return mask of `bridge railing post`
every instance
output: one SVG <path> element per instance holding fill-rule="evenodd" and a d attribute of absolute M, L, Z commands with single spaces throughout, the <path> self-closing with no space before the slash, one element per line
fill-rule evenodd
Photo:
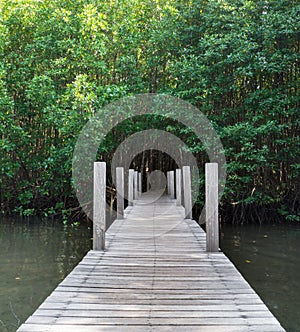
<path fill-rule="evenodd" d="M 205 186 L 206 200 L 205 204 L 206 208 L 205 215 L 206 213 L 206 248 L 208 252 L 218 252 L 219 248 L 219 235 L 218 212 L 218 163 L 205 163 Z"/>
<path fill-rule="evenodd" d="M 94 172 L 93 195 L 93 250 L 105 250 L 105 242 L 106 220 L 106 162 L 94 162 Z"/>
<path fill-rule="evenodd" d="M 124 217 L 124 168 L 122 167 L 117 167 L 116 170 L 116 180 L 117 200 L 117 218 L 119 219 L 123 219 Z"/>
<path fill-rule="evenodd" d="M 138 199 L 138 172 L 136 171 L 134 171 L 134 182 L 133 180 L 134 186 L 133 185 L 134 189 L 134 195 L 133 199 L 136 200 Z"/>
<path fill-rule="evenodd" d="M 128 182 L 128 204 L 129 206 L 133 206 L 133 196 L 134 180 L 134 171 L 133 169 L 129 169 Z"/>
<path fill-rule="evenodd" d="M 176 204 L 177 206 L 181 206 L 182 202 L 181 194 L 182 188 L 182 182 L 181 177 L 182 177 L 181 173 L 181 169 L 176 169 Z"/>
<path fill-rule="evenodd" d="M 174 181 L 174 171 L 171 171 L 169 172 L 170 176 L 169 174 L 170 178 L 170 193 L 171 199 L 174 199 L 175 198 L 174 189 L 175 182 Z"/>
<path fill-rule="evenodd" d="M 190 166 L 183 166 L 183 178 L 184 196 L 184 200 L 185 214 L 185 218 L 188 219 L 192 219 L 192 206 L 191 187 L 191 175 Z"/>
<path fill-rule="evenodd" d="M 138 174 L 138 186 L 139 198 L 142 194 L 142 174 L 140 171 Z"/>
<path fill-rule="evenodd" d="M 170 171 L 168 171 L 167 174 L 167 194 L 170 195 L 171 194 L 170 189 L 171 185 L 170 187 Z"/>
<path fill-rule="evenodd" d="M 146 191 L 148 192 L 150 189 L 150 175 L 148 171 L 146 174 Z"/>

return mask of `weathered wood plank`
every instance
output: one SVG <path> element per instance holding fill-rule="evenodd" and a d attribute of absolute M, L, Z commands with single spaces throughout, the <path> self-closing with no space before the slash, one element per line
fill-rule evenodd
<path fill-rule="evenodd" d="M 151 326 L 158 325 L 186 325 L 184 326 L 193 325 L 216 325 L 214 326 L 223 325 L 236 325 L 240 326 L 245 325 L 265 325 L 267 319 L 269 324 L 276 324 L 277 320 L 273 316 L 269 317 L 242 317 L 238 316 L 234 317 L 203 317 L 199 318 L 197 317 L 187 318 L 183 317 L 171 318 L 158 318 L 146 316 L 147 317 L 124 317 L 120 314 L 121 317 L 100 317 L 78 316 L 73 317 L 71 316 L 63 316 L 59 315 L 58 317 L 35 315 L 32 316 L 26 321 L 30 324 L 45 324 L 49 325 L 56 324 L 89 325 L 147 325 L 150 323 Z M 85 313 L 89 316 L 89 311 Z"/>
<path fill-rule="evenodd" d="M 141 310 L 129 311 L 131 310 L 122 311 L 121 315 L 119 310 L 93 310 L 89 309 L 84 311 L 84 310 L 71 309 L 67 308 L 63 314 L 63 316 L 71 317 L 84 317 L 107 318 L 120 318 L 120 314 L 123 318 L 149 318 L 149 310 Z M 158 310 L 151 312 L 151 318 L 179 318 L 177 317 L 186 318 L 234 318 L 238 316 L 234 310 L 230 311 L 199 311 L 197 310 L 193 311 L 183 310 L 171 311 L 173 310 L 157 311 Z M 270 313 L 266 311 L 255 312 L 251 311 L 240 312 L 239 318 L 267 318 L 272 317 Z M 40 309 L 36 311 L 35 316 L 61 317 L 62 315 L 61 309 Z"/>
<path fill-rule="evenodd" d="M 133 331 L 212 332 L 285 331 L 226 256 L 222 253 L 206 253 L 206 234 L 192 219 L 185 219 L 184 208 L 176 206 L 176 202 L 166 197 L 146 205 L 152 199 L 147 192 L 134 206 L 126 209 L 123 220 L 116 220 L 107 232 L 105 251 L 90 251 L 71 273 L 44 302 L 36 312 L 19 328 L 19 332 L 42 332 L 113 331 L 122 332 Z"/>
<path fill-rule="evenodd" d="M 180 325 L 174 326 L 175 325 L 165 326 L 155 326 L 155 331 L 152 326 L 148 325 L 144 325 L 136 326 L 138 325 L 120 326 L 108 326 L 103 325 L 101 326 L 97 325 L 93 326 L 79 325 L 62 325 L 58 324 L 52 325 L 30 324 L 25 324 L 17 331 L 22 332 L 80 332 L 84 331 L 95 332 L 116 332 L 114 331 L 123 332 L 193 332 L 199 332 L 199 330 L 202 332 L 257 332 L 261 331 L 262 325 L 242 326 L 231 325 L 207 326 L 184 326 Z M 266 323 L 263 327 L 263 332 L 282 332 L 281 327 L 277 324 L 271 325 Z"/>
<path fill-rule="evenodd" d="M 77 303 L 73 302 L 69 303 L 59 302 L 52 302 L 48 301 L 41 304 L 40 309 L 53 309 L 80 310 L 90 310 L 113 311 L 120 311 L 124 312 L 129 311 L 145 311 L 152 310 L 152 312 L 161 312 L 194 311 L 199 311 L 199 306 L 195 305 L 187 305 L 183 307 L 179 305 L 154 305 L 150 304 L 140 305 L 139 306 L 127 304 L 121 305 L 116 304 L 88 303 Z M 226 311 L 234 311 L 238 308 L 239 311 L 252 312 L 250 311 L 259 312 L 269 312 L 265 305 L 261 302 L 260 304 L 244 305 L 227 304 L 205 305 L 201 306 L 201 312 Z"/>
<path fill-rule="evenodd" d="M 200 306 L 207 305 L 216 305 L 223 304 L 227 305 L 233 303 L 237 305 L 248 305 L 255 304 L 253 305 L 261 304 L 261 300 L 257 299 L 248 299 L 236 298 L 233 302 L 233 299 L 208 299 L 196 300 L 184 299 L 186 300 L 178 299 L 158 299 L 153 303 L 147 299 L 126 299 L 117 301 L 112 297 L 104 299 L 99 298 L 99 294 L 92 293 L 80 294 L 76 293 L 68 294 L 67 299 L 65 293 L 61 294 L 55 294 L 47 299 L 47 301 L 52 302 L 63 301 L 68 303 L 71 301 L 75 303 L 110 304 L 116 303 L 119 305 L 124 305 L 128 304 L 137 305 L 145 305 L 150 303 L 153 305 L 170 305 L 168 306 L 177 305 L 186 306 L 192 303 L 199 306 L 199 310 L 201 310 Z"/>

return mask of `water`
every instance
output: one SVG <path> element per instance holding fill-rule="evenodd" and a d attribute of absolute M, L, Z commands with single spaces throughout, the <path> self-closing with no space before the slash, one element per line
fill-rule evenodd
<path fill-rule="evenodd" d="M 91 243 L 90 236 L 90 231 L 87 225 L 78 227 L 64 226 L 58 221 L 52 223 L 36 220 L 32 220 L 24 222 L 9 220 L 5 221 L 1 220 L 0 223 L 0 332 L 11 332 L 16 331 L 17 327 L 28 318 L 53 290 L 57 285 L 73 268 L 90 248 Z"/>
<path fill-rule="evenodd" d="M 256 225 L 245 225 L 241 226 L 223 225 L 221 233 L 221 248 L 234 263 L 245 278 L 260 296 L 283 326 L 289 332 L 300 332 L 300 287 L 299 283 L 300 271 L 300 225 L 279 225 L 277 224 L 260 226 Z"/>
<path fill-rule="evenodd" d="M 81 259 L 90 248 L 91 244 L 90 236 L 91 232 L 87 225 L 75 227 L 65 227 L 58 222 L 48 223 L 35 220 L 24 222 L 9 220 L 0 222 L 0 332 L 14 332 L 20 324 L 26 320 Z M 258 293 L 288 332 L 300 332 L 300 289 L 299 285 L 300 269 L 300 226 L 285 225 L 267 226 L 248 225 L 240 226 L 223 225 L 221 235 L 221 248 L 234 263 L 251 285 Z"/>

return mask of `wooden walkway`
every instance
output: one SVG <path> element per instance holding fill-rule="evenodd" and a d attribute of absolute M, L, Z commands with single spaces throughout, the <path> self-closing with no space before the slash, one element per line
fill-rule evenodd
<path fill-rule="evenodd" d="M 185 331 L 233 332 L 254 331 L 268 332 L 285 331 L 258 296 L 223 253 L 206 253 L 205 234 L 195 221 L 183 219 L 183 208 L 175 206 L 175 202 L 166 196 L 155 202 L 151 202 L 152 196 L 148 192 L 133 207 L 126 209 L 126 219 L 116 220 L 107 232 L 107 247 L 105 251 L 90 251 L 81 262 L 65 279 L 26 322 L 17 330 L 21 332 L 52 331 L 58 332 L 107 331 L 115 332 L 131 331 L 135 332 L 160 331 L 180 332 Z"/>

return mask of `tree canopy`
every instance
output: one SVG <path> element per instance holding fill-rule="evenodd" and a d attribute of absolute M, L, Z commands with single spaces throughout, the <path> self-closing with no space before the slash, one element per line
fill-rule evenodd
<path fill-rule="evenodd" d="M 299 117 L 300 3 L 295 0 L 142 0 L 0 0 L 0 161 L 1 212 L 6 213 L 16 212 L 23 215 L 38 213 L 49 215 L 77 206 L 71 179 L 72 156 L 75 143 L 81 128 L 97 110 L 113 101 L 129 95 L 146 92 L 165 93 L 179 97 L 193 104 L 210 119 L 221 138 L 225 149 L 228 166 L 228 178 L 221 209 L 224 218 L 242 220 L 246 217 L 258 220 L 268 219 L 270 211 L 281 214 L 291 221 L 299 221 L 299 172 L 300 168 Z M 100 151 L 103 158 L 109 160 L 121 140 L 139 130 L 155 127 L 172 132 L 186 142 L 201 164 L 207 160 L 203 147 L 188 129 L 170 120 L 153 117 L 148 121 L 138 117 L 115 128 Z M 199 196 L 199 204 L 203 204 L 203 192 Z"/>

